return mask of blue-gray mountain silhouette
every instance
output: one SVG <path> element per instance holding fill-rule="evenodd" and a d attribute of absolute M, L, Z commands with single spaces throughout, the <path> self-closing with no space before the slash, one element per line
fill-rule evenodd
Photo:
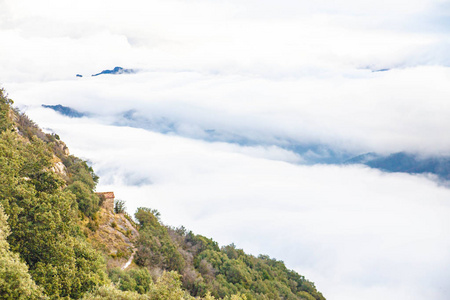
<path fill-rule="evenodd" d="M 443 180 L 450 180 L 450 156 L 444 156 L 422 157 L 414 154 L 403 152 L 398 152 L 385 156 L 372 153 L 368 153 L 354 157 L 346 161 L 345 164 L 362 164 L 388 172 L 403 172 L 413 174 L 433 173 Z"/>
<path fill-rule="evenodd" d="M 111 70 L 103 70 L 102 72 L 95 74 L 91 75 L 93 76 L 97 76 L 105 74 L 131 74 L 136 73 L 136 70 L 132 69 L 125 69 L 121 67 L 118 66 Z"/>
<path fill-rule="evenodd" d="M 42 107 L 47 108 L 49 108 L 63 115 L 73 118 L 80 118 L 88 115 L 89 114 L 83 113 L 82 113 L 72 108 L 65 106 L 59 105 L 44 105 L 43 103 Z"/>

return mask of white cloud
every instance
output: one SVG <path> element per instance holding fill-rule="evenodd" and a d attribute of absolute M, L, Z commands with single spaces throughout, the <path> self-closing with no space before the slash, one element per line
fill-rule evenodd
<path fill-rule="evenodd" d="M 336 150 L 357 153 L 373 151 L 383 153 L 405 151 L 436 155 L 449 154 L 450 142 L 447 133 L 450 129 L 449 110 L 446 99 L 450 96 L 450 89 L 447 83 L 450 73 L 449 68 L 437 67 L 418 67 L 378 73 L 358 69 L 347 76 L 335 75 L 324 77 L 303 77 L 283 79 L 260 78 L 251 76 L 215 75 L 192 72 L 145 72 L 137 75 L 101 77 L 33 84 L 11 84 L 6 87 L 18 102 L 32 105 L 49 104 L 63 104 L 82 111 L 93 112 L 108 122 L 122 120 L 118 115 L 134 109 L 133 117 L 136 121 L 124 121 L 132 124 L 157 131 L 169 129 L 185 136 L 204 139 L 207 135 L 206 130 L 214 130 L 213 134 L 226 141 L 238 138 L 244 138 L 258 143 L 282 145 L 293 144 L 324 144 Z"/>
<path fill-rule="evenodd" d="M 135 67 L 170 70 L 191 70 L 247 73 L 264 75 L 283 74 L 294 75 L 307 69 L 318 69 L 351 68 L 372 65 L 382 68 L 410 64 L 405 58 L 423 61 L 413 55 L 447 40 L 446 35 L 430 31 L 424 32 L 398 28 L 398 24 L 403 24 L 416 19 L 412 29 L 416 29 L 420 13 L 432 11 L 439 2 L 431 1 L 396 1 L 385 2 L 363 1 L 342 1 L 338 3 L 323 1 L 314 4 L 295 1 L 277 1 L 276 5 L 270 1 L 223 2 L 203 1 L 95 1 L 79 1 L 71 3 L 64 1 L 20 1 L 4 1 L 1 37 L 8 42 L 2 47 L 0 65 L 4 71 L 0 74 L 10 80 L 70 78 L 75 73 L 84 72 L 91 74 L 108 65 L 120 64 Z M 30 71 L 14 74 L 15 69 Z M 420 24 L 435 21 L 426 19 Z"/>

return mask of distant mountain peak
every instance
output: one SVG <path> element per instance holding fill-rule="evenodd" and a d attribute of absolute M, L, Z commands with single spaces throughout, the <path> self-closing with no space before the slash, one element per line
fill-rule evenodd
<path fill-rule="evenodd" d="M 372 72 L 386 72 L 391 70 L 388 68 L 381 68 L 383 69 L 372 70 Z"/>
<path fill-rule="evenodd" d="M 374 153 L 367 153 L 352 158 L 345 161 L 344 164 L 363 164 L 373 168 L 379 169 L 388 172 L 402 172 L 412 174 L 420 174 L 429 173 L 437 175 L 440 179 L 448 181 L 450 180 L 450 156 L 421 157 L 415 154 L 404 152 L 398 152 L 387 155 L 382 155 Z"/>
<path fill-rule="evenodd" d="M 96 74 L 90 75 L 93 76 L 97 76 L 107 74 L 111 74 L 115 75 L 120 74 L 132 74 L 137 72 L 136 70 L 132 69 L 125 69 L 121 67 L 117 66 L 114 69 L 110 70 L 104 70 L 101 72 Z"/>
<path fill-rule="evenodd" d="M 73 118 L 80 118 L 86 116 L 87 116 L 87 114 L 80 112 L 72 108 L 60 105 L 61 104 L 55 105 L 48 105 L 42 104 L 42 107 L 51 109 L 63 115 Z"/>

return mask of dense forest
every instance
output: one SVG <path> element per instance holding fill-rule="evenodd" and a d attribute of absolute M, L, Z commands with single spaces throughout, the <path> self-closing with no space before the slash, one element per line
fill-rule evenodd
<path fill-rule="evenodd" d="M 67 147 L 56 134 L 46 134 L 25 115 L 12 107 L 13 101 L 0 89 L 0 299 L 235 299 L 325 299 L 312 282 L 285 267 L 284 263 L 263 255 L 257 257 L 247 254 L 233 244 L 221 247 L 213 240 L 182 228 L 173 228 L 162 223 L 156 210 L 147 208 L 139 208 L 133 218 L 126 213 L 124 201 L 117 200 L 113 211 L 107 211 L 102 205 L 103 198 L 95 193 L 98 178 L 91 167 L 84 161 L 68 153 Z M 128 260 L 132 262 L 124 267 L 123 262 Z"/>

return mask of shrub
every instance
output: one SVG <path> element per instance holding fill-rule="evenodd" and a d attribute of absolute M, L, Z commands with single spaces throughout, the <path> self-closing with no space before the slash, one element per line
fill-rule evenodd
<path fill-rule="evenodd" d="M 126 208 L 125 205 L 125 201 L 118 199 L 116 199 L 115 202 L 114 208 L 114 212 L 117 214 L 121 214 L 125 213 Z"/>

